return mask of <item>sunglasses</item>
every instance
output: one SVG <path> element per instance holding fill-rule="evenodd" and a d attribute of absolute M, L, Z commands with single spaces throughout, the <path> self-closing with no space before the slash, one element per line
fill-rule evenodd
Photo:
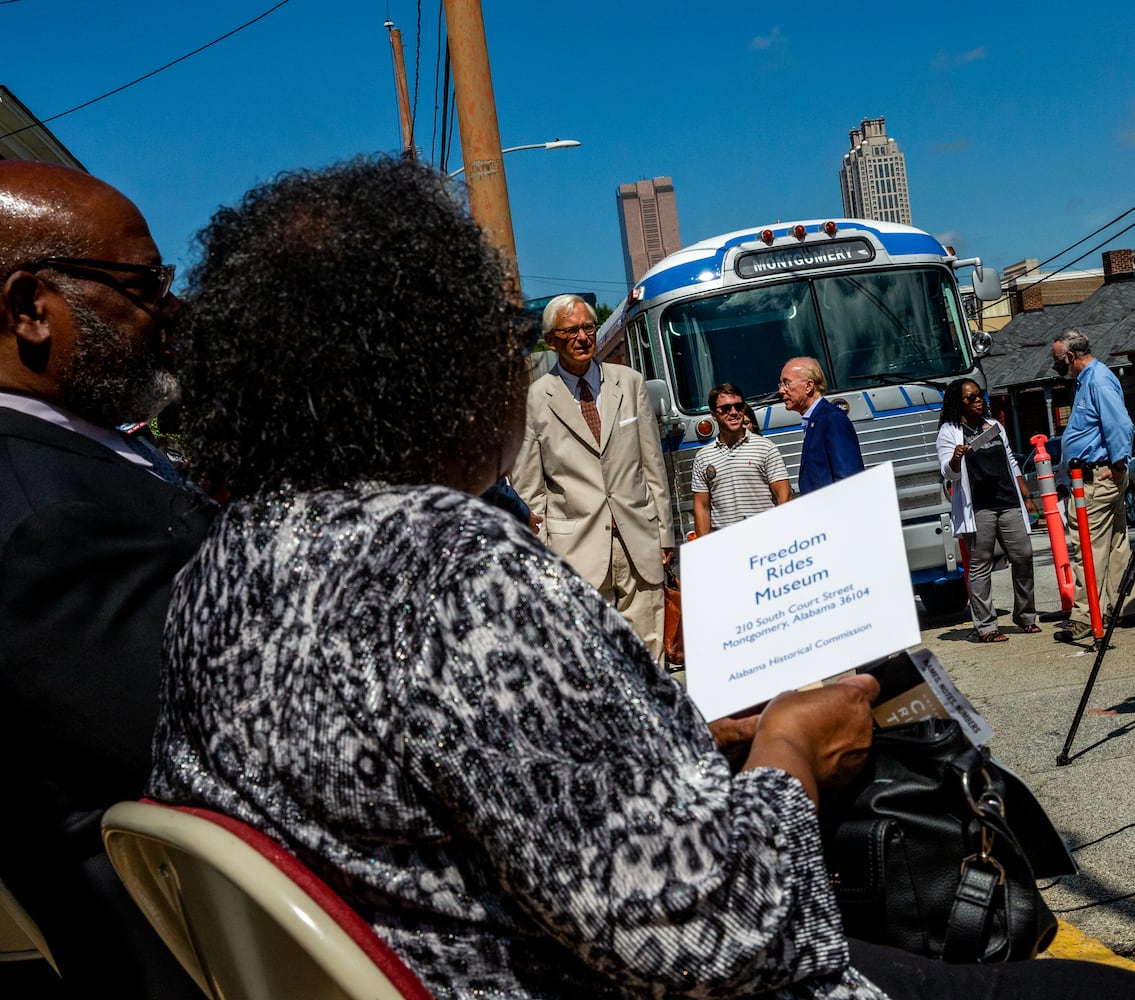
<path fill-rule="evenodd" d="M 156 313 L 169 294 L 175 276 L 175 266 L 164 264 L 153 265 L 110 261 L 97 259 L 48 256 L 23 264 L 17 270 L 37 271 L 47 269 L 70 273 L 106 284 L 150 313 Z M 121 279 L 109 272 L 117 272 L 128 277 Z"/>
<path fill-rule="evenodd" d="M 732 412 L 744 413 L 745 403 L 725 403 L 716 407 L 718 413 L 725 414 Z"/>

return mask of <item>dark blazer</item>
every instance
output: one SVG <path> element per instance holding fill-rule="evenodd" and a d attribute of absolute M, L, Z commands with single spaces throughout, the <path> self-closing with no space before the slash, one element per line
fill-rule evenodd
<path fill-rule="evenodd" d="M 0 407 L 0 756 L 6 816 L 0 827 L 0 875 L 37 920 L 51 922 L 51 916 L 35 909 L 35 896 L 43 887 L 31 859 L 37 850 L 61 869 L 97 855 L 101 849 L 98 824 L 102 809 L 117 800 L 140 797 L 150 770 L 150 745 L 157 714 L 161 637 L 172 578 L 197 549 L 213 516 L 209 501 L 164 482 L 90 439 L 26 414 Z M 51 930 L 44 928 L 50 946 L 55 947 Z"/>
<path fill-rule="evenodd" d="M 844 412 L 822 396 L 812 412 L 803 442 L 798 480 L 800 494 L 807 493 L 863 470 L 864 464 L 857 436 L 851 421 Z"/>

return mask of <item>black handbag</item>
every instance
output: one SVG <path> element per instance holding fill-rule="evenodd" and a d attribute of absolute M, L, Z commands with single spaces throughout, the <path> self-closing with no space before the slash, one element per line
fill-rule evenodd
<path fill-rule="evenodd" d="M 1049 946 L 1058 924 L 1037 888 L 1036 878 L 1075 873 L 1076 867 L 1047 815 L 1022 780 L 993 761 L 986 747 L 973 747 L 956 721 L 934 718 L 876 731 L 870 762 L 855 784 L 821 809 L 826 861 L 848 936 L 952 962 L 997 962 L 1031 958 Z"/>

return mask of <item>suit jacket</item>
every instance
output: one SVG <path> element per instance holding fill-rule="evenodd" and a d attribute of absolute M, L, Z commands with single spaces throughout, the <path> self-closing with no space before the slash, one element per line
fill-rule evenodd
<path fill-rule="evenodd" d="M 673 522 L 669 491 L 656 422 L 640 374 L 622 365 L 600 364 L 601 440 L 598 444 L 558 372 L 558 367 L 533 383 L 528 391 L 526 433 L 510 480 L 533 512 L 544 517 L 540 537 L 594 586 L 599 586 L 607 574 L 611 553 L 611 525 L 613 520 L 638 574 L 649 583 L 660 584 L 664 578 L 660 549 L 673 546 Z"/>
<path fill-rule="evenodd" d="M 798 479 L 799 489 L 802 495 L 864 470 L 864 464 L 857 436 L 849 417 L 840 409 L 822 396 L 809 416 L 809 425 L 803 441 Z"/>
<path fill-rule="evenodd" d="M 9 820 L 0 825 L 0 874 L 41 925 L 51 946 L 67 953 L 66 928 L 55 929 L 56 914 L 36 910 L 51 891 L 44 868 L 66 885 L 54 905 L 80 911 L 77 866 L 101 851 L 98 824 L 102 810 L 114 801 L 141 796 L 151 764 L 151 742 L 157 715 L 161 638 L 173 575 L 196 552 L 214 513 L 208 502 L 161 480 L 94 441 L 24 413 L 0 407 L 0 750 Z M 110 920 L 104 915 L 84 932 L 92 937 Z"/>

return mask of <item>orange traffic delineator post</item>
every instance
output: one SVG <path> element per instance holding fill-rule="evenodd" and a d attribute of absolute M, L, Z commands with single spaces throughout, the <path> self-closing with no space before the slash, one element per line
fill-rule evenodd
<path fill-rule="evenodd" d="M 1069 462 L 1069 469 L 1080 544 L 1080 556 L 1084 574 L 1084 583 L 1088 604 L 1093 635 L 1097 641 L 1103 638 L 1103 624 L 1099 601 L 1088 520 L 1082 470 L 1077 462 Z"/>
<path fill-rule="evenodd" d="M 1062 610 L 1068 613 L 1074 605 L 1075 584 L 1064 531 L 1064 522 L 1059 509 L 1059 500 L 1055 485 L 1051 459 L 1045 448 L 1048 438 L 1042 434 L 1031 436 L 1030 442 L 1034 445 L 1038 487 L 1041 493 L 1042 505 L 1056 572 Z"/>

